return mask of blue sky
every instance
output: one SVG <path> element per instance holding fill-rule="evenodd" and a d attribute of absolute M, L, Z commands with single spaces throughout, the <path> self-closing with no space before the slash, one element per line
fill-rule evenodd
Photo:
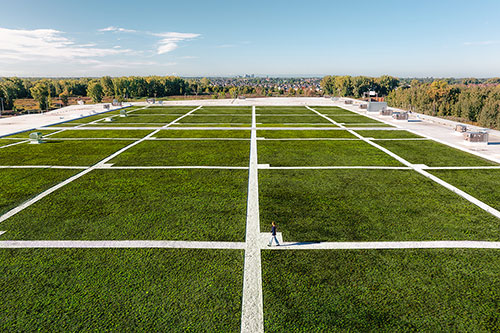
<path fill-rule="evenodd" d="M 1 4 L 0 39 L 0 76 L 46 76 L 161 75 L 202 76 L 229 76 L 250 73 L 261 75 L 382 75 L 432 77 L 487 77 L 500 76 L 500 0 L 452 1 L 445 0 L 395 1 L 297 1 L 293 0 L 243 1 L 141 1 L 15 0 Z"/>

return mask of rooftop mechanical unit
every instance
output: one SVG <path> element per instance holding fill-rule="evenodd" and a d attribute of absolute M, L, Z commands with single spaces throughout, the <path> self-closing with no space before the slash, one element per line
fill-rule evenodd
<path fill-rule="evenodd" d="M 43 136 L 41 132 L 40 132 L 33 132 L 29 134 L 29 143 L 32 144 L 39 144 L 44 142 L 42 140 Z"/>
<path fill-rule="evenodd" d="M 396 120 L 408 120 L 409 114 L 408 116 L 408 112 L 393 112 L 392 117 Z"/>
<path fill-rule="evenodd" d="M 370 112 L 379 112 L 383 110 L 387 109 L 387 103 L 385 102 L 369 102 L 367 107 L 367 111 Z"/>
<path fill-rule="evenodd" d="M 392 116 L 393 114 L 393 110 L 391 109 L 384 109 L 386 110 L 382 110 L 378 113 L 382 116 Z"/>
<path fill-rule="evenodd" d="M 488 141 L 488 133 L 486 132 L 466 132 L 463 134 L 465 140 L 472 143 L 487 143 Z"/>
<path fill-rule="evenodd" d="M 458 124 L 457 126 L 456 124 L 455 131 L 461 133 L 467 132 L 467 127 L 466 125 Z"/>
<path fill-rule="evenodd" d="M 110 110 L 110 104 L 104 104 L 103 107 L 103 109 L 108 110 Z"/>
<path fill-rule="evenodd" d="M 361 104 L 360 107 L 360 109 L 367 109 L 368 107 L 368 105 L 366 104 Z"/>
<path fill-rule="evenodd" d="M 344 104 L 350 105 L 348 104 L 353 104 L 353 101 L 351 100 L 346 100 L 345 99 Z"/>

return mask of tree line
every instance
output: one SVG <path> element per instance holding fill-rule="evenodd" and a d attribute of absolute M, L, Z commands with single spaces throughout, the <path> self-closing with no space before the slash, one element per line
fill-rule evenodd
<path fill-rule="evenodd" d="M 10 110 L 14 108 L 14 101 L 17 99 L 34 98 L 38 103 L 40 110 L 50 109 L 51 100 L 54 98 L 60 99 L 63 105 L 67 105 L 69 97 L 90 97 L 94 103 L 98 103 L 102 101 L 103 97 L 108 96 L 121 100 L 129 98 L 155 97 L 159 98 L 168 96 L 189 94 L 197 90 L 199 83 L 191 82 L 181 78 L 172 76 L 162 77 L 158 76 L 142 77 L 120 77 L 112 78 L 107 76 L 97 79 L 88 78 L 70 79 L 23 79 L 15 77 L 0 79 L 0 96 L 3 100 L 5 110 Z"/>
<path fill-rule="evenodd" d="M 343 97 L 348 97 L 361 98 L 365 92 L 373 91 L 377 92 L 379 96 L 385 96 L 400 85 L 400 80 L 391 76 L 385 75 L 378 78 L 363 76 L 325 76 L 321 82 L 321 87 L 325 94 Z"/>
<path fill-rule="evenodd" d="M 406 109 L 425 114 L 447 118 L 464 122 L 473 122 L 485 127 L 500 129 L 500 80 L 497 84 L 494 79 L 490 79 L 491 81 L 487 83 L 471 84 L 450 84 L 444 80 L 438 80 L 428 83 L 423 83 L 414 79 L 410 84 L 398 88 L 389 93 L 386 100 L 390 106 Z"/>

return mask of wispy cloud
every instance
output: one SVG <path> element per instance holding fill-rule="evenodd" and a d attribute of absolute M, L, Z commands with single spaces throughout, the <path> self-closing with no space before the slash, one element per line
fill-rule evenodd
<path fill-rule="evenodd" d="M 98 48 L 93 44 L 76 44 L 71 40 L 64 36 L 63 32 L 52 29 L 21 30 L 0 28 L 0 59 L 13 61 L 36 60 L 71 60 L 100 57 L 130 53 L 133 51 L 126 49 Z"/>
<path fill-rule="evenodd" d="M 163 33 L 150 33 L 154 36 L 160 37 L 161 39 L 158 44 L 157 54 L 164 54 L 172 51 L 178 48 L 180 42 L 193 39 L 199 37 L 201 34 L 192 33 L 168 32 Z"/>
<path fill-rule="evenodd" d="M 490 40 L 488 41 L 482 41 L 468 42 L 464 42 L 464 45 L 468 46 L 477 45 L 487 45 L 500 44 L 500 41 L 498 40 Z"/>
<path fill-rule="evenodd" d="M 133 33 L 138 32 L 135 30 L 122 28 L 113 26 L 111 26 L 101 29 L 97 30 L 100 32 L 118 32 Z"/>

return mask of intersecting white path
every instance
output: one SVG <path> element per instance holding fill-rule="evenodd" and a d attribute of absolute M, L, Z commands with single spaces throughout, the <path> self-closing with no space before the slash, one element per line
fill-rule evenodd
<path fill-rule="evenodd" d="M 148 138 L 155 135 L 161 129 L 157 129 L 146 136 L 140 140 L 134 142 L 128 145 L 105 158 L 96 164 L 52 187 L 39 194 L 33 198 L 18 206 L 12 209 L 4 214 L 0 216 L 0 223 L 35 203 L 50 194 L 62 187 L 68 184 L 92 171 L 101 167 L 108 162 L 123 152 L 146 140 Z M 169 126 L 179 119 L 184 117 L 201 108 L 201 106 L 194 109 L 170 123 L 161 128 L 165 128 Z"/>
<path fill-rule="evenodd" d="M 221 242 L 199 241 L 174 241 L 152 240 L 49 240 L 27 241 L 0 241 L 0 248 L 174 248 L 219 249 L 245 249 L 245 242 Z M 5 232 L 0 231 L 0 235 Z"/>
<path fill-rule="evenodd" d="M 263 315 L 263 304 L 262 283 L 261 268 L 260 241 L 259 203 L 258 194 L 258 169 L 256 129 L 256 120 L 255 105 L 252 108 L 252 126 L 250 151 L 249 174 L 248 196 L 247 209 L 246 236 L 245 260 L 244 269 L 241 330 L 242 333 L 259 333 L 264 332 Z"/>
<path fill-rule="evenodd" d="M 439 184 L 453 192 L 484 210 L 498 218 L 500 218 L 500 211 L 497 210 L 483 202 L 463 191 L 426 171 L 421 166 L 413 164 L 404 159 L 398 155 L 368 139 L 359 134 L 352 129 L 349 129 L 328 117 L 308 106 L 305 106 L 310 110 L 333 123 L 346 130 L 357 137 L 361 139 L 372 146 L 381 150 L 387 154 L 394 158 L 403 164 L 411 168 L 415 171 Z"/>
<path fill-rule="evenodd" d="M 279 246 L 270 247 L 270 249 L 283 250 L 299 249 L 300 250 L 317 250 L 340 249 L 418 249 L 459 248 L 500 249 L 500 242 L 476 241 L 396 241 L 394 242 L 313 242 L 287 242 L 283 243 Z M 261 248 L 269 249 L 266 242 L 261 242 Z"/>

